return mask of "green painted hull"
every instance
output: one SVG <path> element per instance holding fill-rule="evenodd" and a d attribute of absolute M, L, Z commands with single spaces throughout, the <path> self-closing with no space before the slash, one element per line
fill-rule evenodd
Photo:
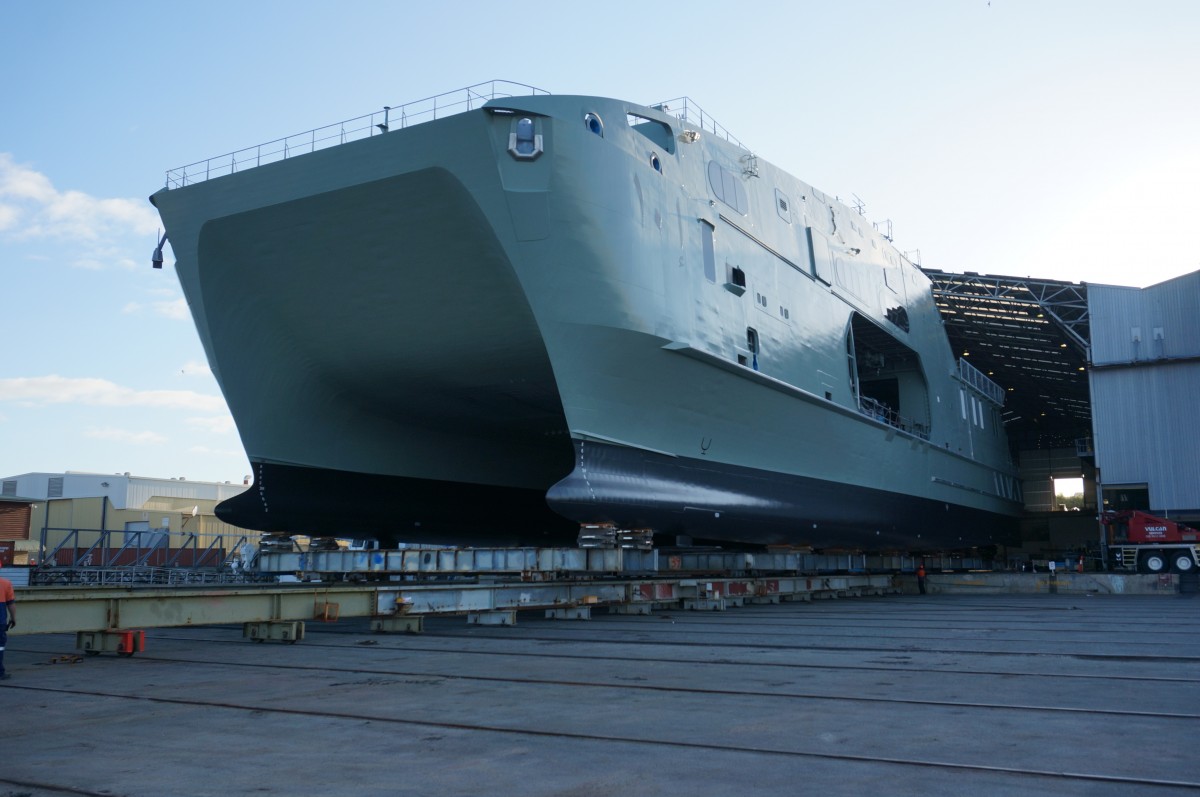
<path fill-rule="evenodd" d="M 450 542 L 517 541 L 567 535 L 575 522 L 609 521 L 732 541 L 899 546 L 920 541 L 983 543 L 1007 532 L 1021 505 L 998 414 L 982 393 L 961 381 L 925 277 L 857 214 L 743 150 L 654 109 L 593 97 L 525 97 L 154 195 L 202 341 L 255 468 L 257 489 L 223 506 L 226 519 L 251 528 Z M 530 119 L 542 149 L 532 158 L 511 149 L 521 119 Z M 335 501 L 313 501 L 308 484 L 344 484 Z M 603 136 L 586 127 L 588 113 L 604 121 Z"/>

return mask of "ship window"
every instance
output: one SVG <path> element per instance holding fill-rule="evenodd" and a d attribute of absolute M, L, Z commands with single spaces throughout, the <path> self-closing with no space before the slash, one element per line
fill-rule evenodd
<path fill-rule="evenodd" d="M 742 288 L 746 287 L 746 280 L 744 271 L 739 267 L 733 267 L 731 270 L 731 277 L 730 281 L 734 285 Z"/>
<path fill-rule="evenodd" d="M 508 152 L 515 158 L 522 160 L 532 160 L 538 157 L 543 150 L 543 140 L 541 135 L 536 133 L 534 121 L 528 117 L 523 117 L 516 121 L 509 136 Z"/>
<path fill-rule="evenodd" d="M 601 137 L 604 137 L 604 125 L 599 116 L 593 113 L 586 113 L 584 119 L 585 125 L 590 132 Z"/>
<path fill-rule="evenodd" d="M 701 220 L 700 224 L 702 236 L 703 262 L 705 278 L 711 283 L 715 283 L 716 279 L 715 254 L 714 241 L 715 227 L 706 221 Z"/>
<path fill-rule="evenodd" d="M 518 154 L 527 156 L 533 153 L 534 149 L 534 131 L 533 120 L 527 117 L 519 120 L 517 124 L 516 144 L 515 148 Z"/>
<path fill-rule="evenodd" d="M 753 355 L 759 352 L 759 340 L 757 331 L 753 328 L 747 328 L 747 348 Z"/>
<path fill-rule="evenodd" d="M 748 211 L 748 199 L 744 188 L 737 176 L 713 160 L 708 167 L 708 175 L 710 187 L 716 197 L 739 213 L 745 215 Z"/>
<path fill-rule="evenodd" d="M 650 163 L 653 168 L 660 173 L 662 172 L 662 167 L 660 159 L 656 153 L 651 153 L 650 158 Z"/>

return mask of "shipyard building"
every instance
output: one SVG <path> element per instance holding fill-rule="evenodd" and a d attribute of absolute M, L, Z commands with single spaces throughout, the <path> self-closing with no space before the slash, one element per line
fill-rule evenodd
<path fill-rule="evenodd" d="M 105 547 L 109 549 L 130 543 L 135 550 L 156 549 L 227 551 L 246 531 L 226 524 L 213 514 L 216 504 L 250 489 L 248 476 L 238 483 L 193 481 L 182 478 L 155 478 L 134 476 L 129 473 L 105 474 L 75 472 L 55 473 L 34 472 L 0 478 L 0 556 L 4 564 L 32 564 L 43 548 L 48 553 L 61 546 L 72 551 L 87 550 L 99 541 L 100 532 L 113 532 Z"/>
<path fill-rule="evenodd" d="M 1100 510 L 1138 509 L 1193 525 L 1200 523 L 1200 466 L 1192 453 L 1200 446 L 1200 419 L 1196 413 L 1200 384 L 1200 270 L 1143 289 L 1127 287 L 965 273 L 958 274 L 927 269 L 953 347 L 1006 389 L 1003 419 L 1019 466 L 1026 513 L 1022 521 L 1022 551 L 1028 554 L 1098 548 L 1101 536 L 1095 517 Z M 1056 499 L 1055 481 L 1062 479 L 1082 479 L 1083 499 L 1078 512 Z"/>

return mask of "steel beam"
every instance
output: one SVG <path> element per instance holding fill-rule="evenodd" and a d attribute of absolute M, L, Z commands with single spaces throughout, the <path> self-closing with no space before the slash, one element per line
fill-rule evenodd
<path fill-rule="evenodd" d="M 360 617 L 394 621 L 380 624 L 380 630 L 420 630 L 420 625 L 399 620 L 437 614 L 470 615 L 480 623 L 514 622 L 519 610 L 549 610 L 561 617 L 586 617 L 595 606 L 619 607 L 622 611 L 641 613 L 656 606 L 715 605 L 738 605 L 752 598 L 771 600 L 804 599 L 820 594 L 881 593 L 896 590 L 892 575 L 851 575 L 774 578 L 745 577 L 712 579 L 676 578 L 526 582 L 361 585 L 343 584 L 249 586 L 234 588 L 137 589 L 56 587 L 17 589 L 20 623 L 11 634 L 119 631 L 129 629 L 241 623 L 255 629 L 250 638 L 282 638 L 268 625 Z M 288 633 L 288 642 L 302 637 L 302 630 Z"/>

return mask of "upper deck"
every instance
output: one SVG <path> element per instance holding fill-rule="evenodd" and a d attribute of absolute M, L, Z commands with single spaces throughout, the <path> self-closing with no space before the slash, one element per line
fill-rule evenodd
<path fill-rule="evenodd" d="M 198 161 L 166 171 L 165 188 L 170 190 L 267 164 L 457 114 L 479 109 L 489 102 L 520 96 L 550 95 L 546 90 L 517 82 L 493 80 L 394 106 L 384 106 L 382 110 Z M 742 148 L 747 148 L 689 98 L 683 97 L 655 104 L 651 107 L 672 115 L 691 127 L 711 133 Z"/>

